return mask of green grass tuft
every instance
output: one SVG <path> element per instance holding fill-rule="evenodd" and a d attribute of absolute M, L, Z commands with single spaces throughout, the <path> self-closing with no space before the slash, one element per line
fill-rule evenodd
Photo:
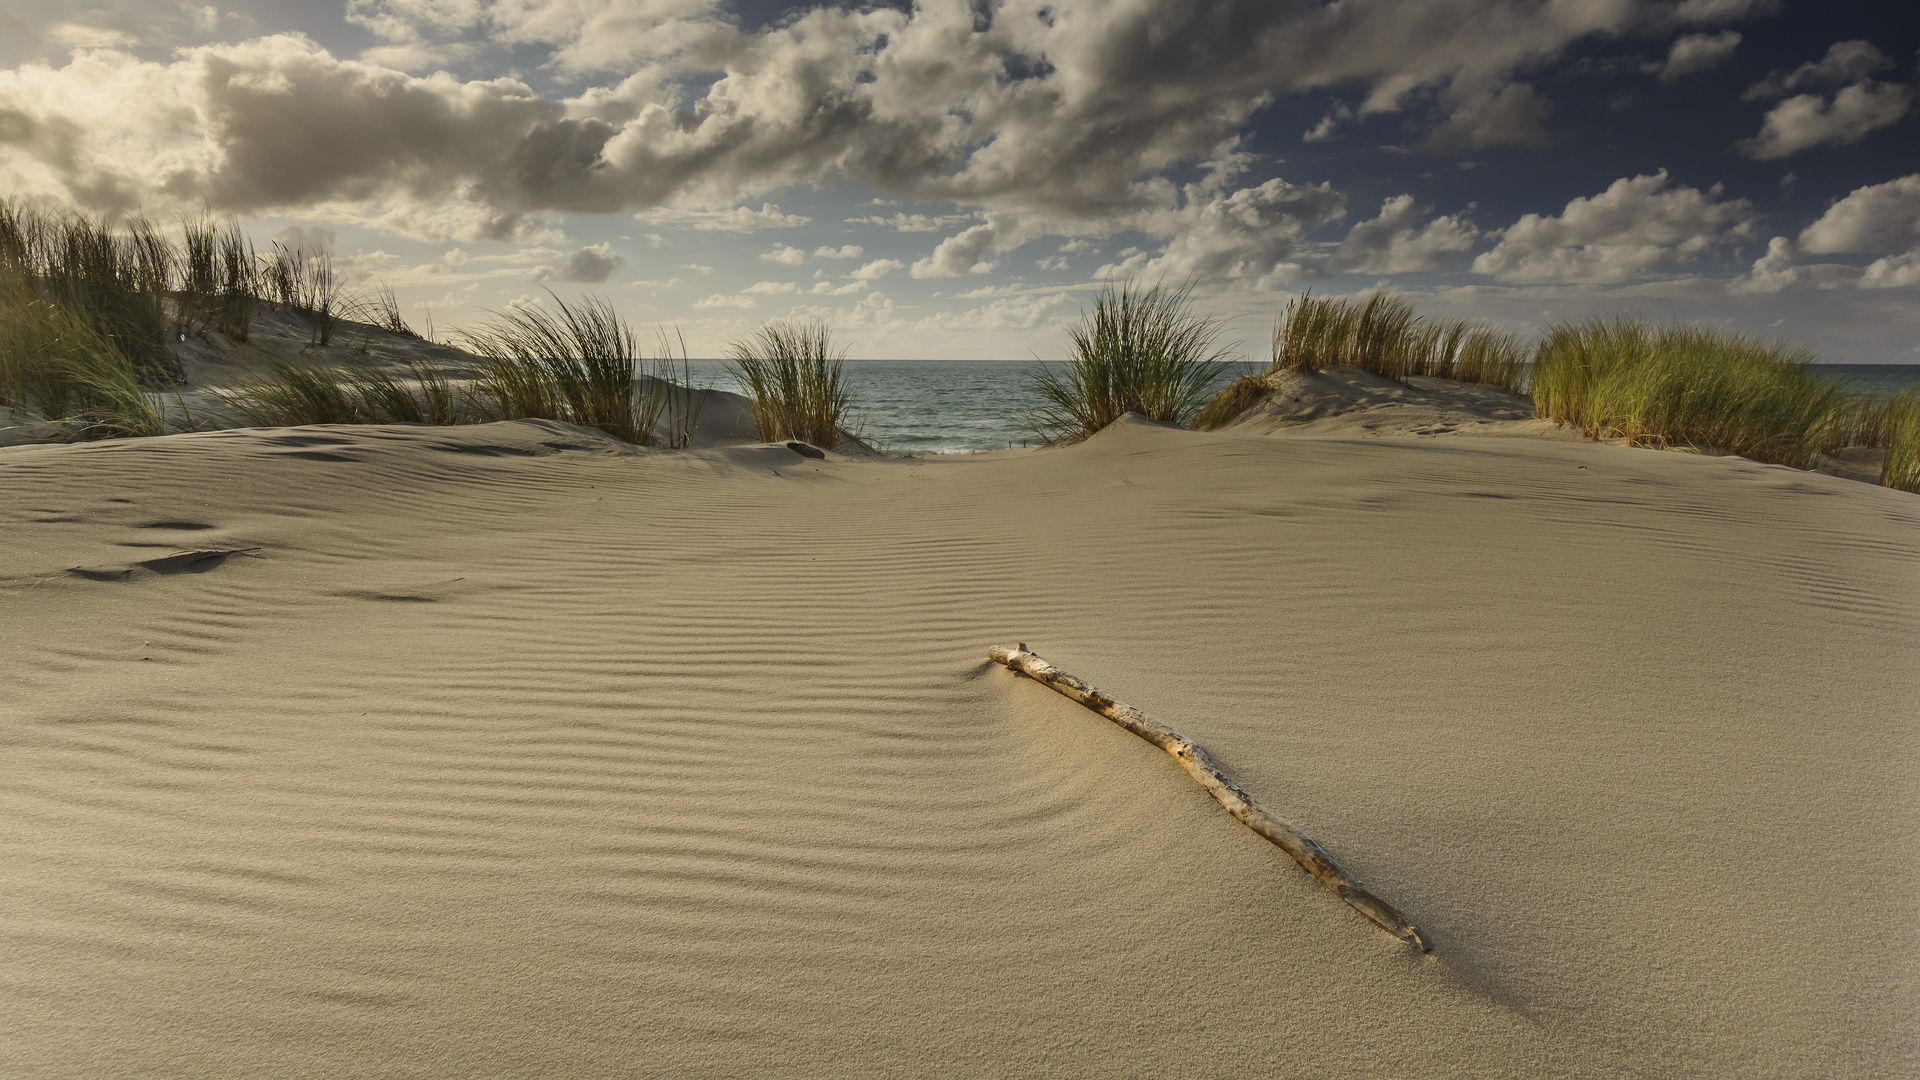
<path fill-rule="evenodd" d="M 1095 298 L 1094 308 L 1071 332 L 1071 353 L 1063 371 L 1045 368 L 1030 381 L 1043 404 L 1024 419 L 1046 444 L 1083 441 L 1131 411 L 1157 421 L 1187 423 L 1220 374 L 1231 350 L 1214 347 L 1223 325 L 1218 320 L 1193 313 L 1189 285 L 1170 290 L 1158 285 L 1142 291 L 1130 284 L 1108 284 Z"/>
<path fill-rule="evenodd" d="M 758 436 L 765 441 L 799 440 L 828 449 L 837 447 L 851 410 L 851 396 L 843 377 L 844 350 L 835 350 L 829 325 L 818 320 L 764 323 L 751 337 L 731 342 L 724 364 L 748 396 Z"/>
<path fill-rule="evenodd" d="M 606 299 L 590 297 L 571 305 L 554 296 L 557 314 L 535 306 L 500 312 L 489 326 L 460 335 L 482 361 L 474 392 L 495 419 L 544 418 L 597 428 L 625 441 L 645 445 L 653 441 L 653 428 L 666 405 L 660 379 L 637 380 L 643 360 L 635 335 Z"/>
<path fill-rule="evenodd" d="M 1881 430 L 1885 452 L 1880 482 L 1885 486 L 1908 492 L 1920 493 L 1920 388 L 1911 388 L 1899 394 L 1889 396 L 1881 410 L 1885 422 Z"/>
<path fill-rule="evenodd" d="M 1197 430 L 1214 430 L 1225 425 L 1241 415 L 1264 396 L 1269 387 L 1262 372 L 1239 377 L 1206 401 L 1193 418 L 1191 426 Z"/>
<path fill-rule="evenodd" d="M 1554 325 L 1540 343 L 1530 378 L 1538 414 L 1560 423 L 1577 425 L 1591 438 L 1621 438 L 1637 445 L 1660 447 L 1701 446 L 1722 449 L 1760 461 L 1810 469 L 1818 454 L 1842 441 L 1835 433 L 1852 402 L 1838 382 L 1818 371 L 1808 350 L 1751 336 L 1680 325 L 1655 327 L 1637 319 L 1613 318 Z"/>

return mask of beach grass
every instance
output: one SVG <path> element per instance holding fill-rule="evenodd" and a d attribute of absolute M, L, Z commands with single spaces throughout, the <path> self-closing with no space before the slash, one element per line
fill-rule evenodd
<path fill-rule="evenodd" d="M 1142 290 L 1131 283 L 1109 283 L 1094 297 L 1094 307 L 1071 331 L 1069 358 L 1061 371 L 1046 366 L 1029 381 L 1042 403 L 1023 419 L 1047 445 L 1083 441 L 1131 411 L 1153 420 L 1185 424 L 1191 420 L 1231 353 L 1216 344 L 1223 327 L 1221 321 L 1192 311 L 1191 284 L 1169 289 L 1160 284 Z"/>
<path fill-rule="evenodd" d="M 1264 396 L 1269 388 L 1264 373 L 1254 373 L 1237 378 L 1207 400 L 1194 415 L 1190 425 L 1197 430 L 1214 430 L 1237 418 Z"/>
<path fill-rule="evenodd" d="M 571 304 L 550 293 L 558 313 L 537 305 L 500 311 L 488 325 L 459 335 L 480 360 L 480 373 L 474 384 L 474 399 L 492 419 L 545 418 L 596 428 L 630 443 L 646 445 L 653 441 L 653 429 L 667 403 L 660 379 L 638 379 L 644 359 L 633 331 L 604 298 L 588 297 Z"/>
<path fill-rule="evenodd" d="M 1316 297 L 1309 293 L 1293 300 L 1276 323 L 1269 371 L 1321 370 L 1334 365 L 1348 366 L 1393 379 L 1422 376 L 1496 385 L 1518 393 L 1524 389 L 1527 367 L 1525 350 L 1510 333 L 1470 320 L 1447 320 L 1418 315 L 1411 302 L 1396 293 L 1376 292 L 1363 299 Z"/>
<path fill-rule="evenodd" d="M 408 423 L 442 425 L 477 422 L 488 417 L 473 409 L 455 390 L 444 373 L 431 364 L 415 361 L 408 366 L 411 379 L 404 380 L 381 368 L 332 363 L 265 360 L 256 373 L 233 386 L 214 391 L 235 417 L 252 426 L 291 426 L 321 424 L 379 424 Z"/>
<path fill-rule="evenodd" d="M 1540 416 L 1579 427 L 1591 439 L 1621 439 L 1642 447 L 1713 447 L 1765 462 L 1810 469 L 1820 453 L 1845 442 L 1838 430 L 1854 402 L 1837 381 L 1817 370 L 1811 350 L 1754 336 L 1687 325 L 1654 326 L 1641 320 L 1617 316 L 1551 325 L 1536 351 L 1530 386 Z"/>
<path fill-rule="evenodd" d="M 1263 373 L 1237 380 L 1206 401 L 1196 415 L 1192 425 L 1203 430 L 1217 429 L 1234 419 L 1264 396 L 1269 375 L 1297 371 L 1320 372 L 1331 366 L 1347 366 L 1397 380 L 1420 376 L 1494 385 L 1515 393 L 1524 393 L 1528 368 L 1526 351 L 1511 333 L 1471 320 L 1443 320 L 1419 315 L 1406 297 L 1380 291 L 1363 298 L 1314 297 L 1310 292 L 1291 301 L 1275 324 L 1270 362 Z"/>
<path fill-rule="evenodd" d="M 1862 443 L 1884 447 L 1884 454 L 1880 482 L 1885 486 L 1908 492 L 1920 493 L 1920 387 L 1913 387 L 1897 394 L 1887 395 L 1875 401 L 1872 412 L 1876 427 L 1868 436 L 1879 436 L 1879 443 Z"/>
<path fill-rule="evenodd" d="M 851 411 L 851 395 L 843 374 L 844 349 L 836 349 L 829 324 L 817 319 L 767 322 L 750 336 L 730 342 L 724 364 L 748 398 L 757 436 L 765 441 L 799 440 L 830 450 L 838 445 Z"/>

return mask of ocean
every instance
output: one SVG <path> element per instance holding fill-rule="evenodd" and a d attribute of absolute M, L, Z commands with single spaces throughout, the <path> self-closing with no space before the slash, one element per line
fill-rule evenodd
<path fill-rule="evenodd" d="M 867 441 L 892 453 L 920 455 L 974 452 L 1037 444 L 1037 438 L 1021 418 L 1040 403 L 1031 388 L 1031 377 L 1045 365 L 1035 361 L 965 361 L 847 360 L 843 369 L 853 397 L 854 427 Z M 1920 365 L 1833 364 L 1825 368 L 1855 390 L 1890 393 L 1920 383 Z M 731 390 L 737 388 L 718 360 L 694 360 L 691 365 L 694 384 Z M 1219 385 L 1256 367 L 1223 364 Z"/>

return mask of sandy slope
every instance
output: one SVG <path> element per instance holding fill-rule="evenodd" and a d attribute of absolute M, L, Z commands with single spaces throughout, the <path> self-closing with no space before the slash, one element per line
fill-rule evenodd
<path fill-rule="evenodd" d="M 928 461 L 804 460 L 780 447 L 641 452 L 561 427 L 526 422 L 473 428 L 256 430 L 0 452 L 0 941 L 0 1070 L 11 1076 L 1908 1076 L 1920 1065 L 1915 632 L 1920 621 L 1920 498 L 1746 461 L 1519 439 L 1279 439 L 1124 424 L 1077 448 Z M 1434 937 L 1425 958 L 1373 928 L 1217 807 L 1162 754 L 1055 694 L 981 662 L 984 646 L 1017 640 L 1199 738 L 1262 800 L 1293 817 Z M 164 563 L 181 549 L 257 548 L 223 560 Z"/>

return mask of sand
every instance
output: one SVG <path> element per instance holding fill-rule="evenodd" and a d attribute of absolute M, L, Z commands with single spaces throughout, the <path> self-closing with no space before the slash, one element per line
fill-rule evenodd
<path fill-rule="evenodd" d="M 1920 498 L 1744 460 L 1529 439 L 1195 433 L 1128 421 L 1077 447 L 912 462 L 802 457 L 777 446 L 640 451 L 559 424 L 240 430 L 106 444 L 0 449 L 0 941 L 0 1073 L 38 1077 L 846 1076 L 1901 1077 L 1920 1069 L 1919 741 Z M 1225 813 L 1165 755 L 1059 695 L 984 662 L 985 647 L 1018 641 L 1200 740 L 1264 804 L 1291 817 L 1431 936 L 1426 957 L 1377 930 Z"/>

